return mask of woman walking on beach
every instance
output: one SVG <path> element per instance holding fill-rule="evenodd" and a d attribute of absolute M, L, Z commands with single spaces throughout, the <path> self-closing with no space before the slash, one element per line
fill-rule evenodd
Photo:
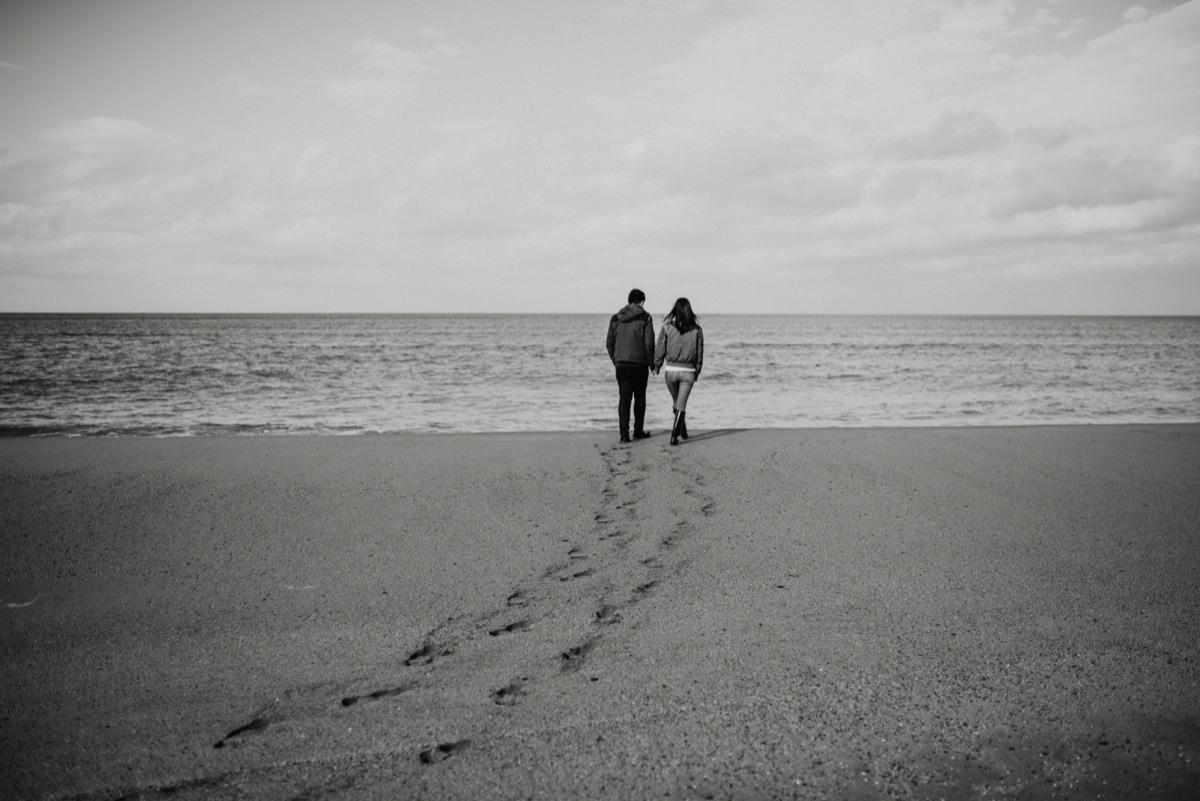
<path fill-rule="evenodd" d="M 672 309 L 665 318 L 655 348 L 655 373 L 662 371 L 673 402 L 674 418 L 670 442 L 673 446 L 679 444 L 680 438 L 688 439 L 685 417 L 688 398 L 701 371 L 703 358 L 703 333 L 688 299 L 682 296 L 675 303 Z"/>

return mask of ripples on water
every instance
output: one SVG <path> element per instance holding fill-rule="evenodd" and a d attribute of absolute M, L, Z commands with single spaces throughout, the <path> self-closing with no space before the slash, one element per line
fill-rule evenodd
<path fill-rule="evenodd" d="M 11 434 L 161 435 L 463 431 L 595 430 L 615 427 L 616 387 L 604 346 L 608 315 L 156 316 L 0 315 L 0 432 Z M 1200 318 L 737 316 L 702 316 L 707 347 L 704 371 L 688 411 L 699 428 L 1159 422 L 1200 421 Z M 662 428 L 670 422 L 670 402 L 660 378 L 652 377 L 648 426 Z"/>

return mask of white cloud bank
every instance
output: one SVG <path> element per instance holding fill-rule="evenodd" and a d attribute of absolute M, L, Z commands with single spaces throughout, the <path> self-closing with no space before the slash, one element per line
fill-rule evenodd
<path fill-rule="evenodd" d="M 9 308 L 126 308 L 284 310 L 605 310 L 636 282 L 663 305 L 678 293 L 715 312 L 1200 312 L 1200 58 L 1200 0 L 1154 11 L 1136 5 L 1085 25 L 1078 16 L 1097 7 L 1067 2 L 1041 7 L 991 2 L 755 3 L 732 18 L 710 18 L 695 41 L 639 75 L 627 75 L 617 28 L 611 62 L 576 64 L 561 59 L 571 26 L 540 28 L 518 18 L 489 38 L 438 19 L 414 28 L 410 47 L 373 34 L 350 43 L 324 74 L 285 85 L 238 70 L 256 106 L 233 140 L 193 139 L 184 125 L 167 131 L 114 114 L 64 122 L 46 131 L 36 147 L 0 155 L 0 286 Z"/>

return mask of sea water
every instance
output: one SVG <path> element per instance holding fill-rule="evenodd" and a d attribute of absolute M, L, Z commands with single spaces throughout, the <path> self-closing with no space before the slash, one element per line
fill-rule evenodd
<path fill-rule="evenodd" d="M 617 388 L 605 345 L 609 315 L 0 315 L 0 433 L 11 435 L 172 435 L 615 430 Z M 1200 317 L 778 316 L 702 315 L 705 343 L 703 371 L 688 406 L 690 428 L 1005 425 L 1173 422 L 1200 422 Z M 648 428 L 663 429 L 671 420 L 671 401 L 660 377 L 650 376 Z"/>

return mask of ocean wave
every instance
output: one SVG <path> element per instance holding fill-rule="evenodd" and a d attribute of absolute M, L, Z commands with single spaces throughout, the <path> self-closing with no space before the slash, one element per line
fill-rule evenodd
<path fill-rule="evenodd" d="M 0 317 L 0 436 L 190 436 L 420 431 L 597 430 L 615 426 L 616 389 L 601 342 L 608 317 L 597 318 L 597 337 L 581 337 L 577 317 L 457 318 L 392 316 L 329 318 L 269 317 Z M 780 425 L 999 424 L 1060 421 L 1200 421 L 1200 391 L 1194 366 L 1200 355 L 1200 320 L 1098 319 L 1081 329 L 1075 320 L 1040 319 L 714 317 L 706 322 L 706 370 L 688 406 L 699 426 L 771 427 Z M 650 385 L 648 426 L 670 426 L 670 401 L 659 379 Z"/>
<path fill-rule="evenodd" d="M 59 425 L 10 425 L 0 424 L 0 438 L 34 437 L 55 435 L 61 436 L 70 434 L 72 429 L 79 428 Z"/>

